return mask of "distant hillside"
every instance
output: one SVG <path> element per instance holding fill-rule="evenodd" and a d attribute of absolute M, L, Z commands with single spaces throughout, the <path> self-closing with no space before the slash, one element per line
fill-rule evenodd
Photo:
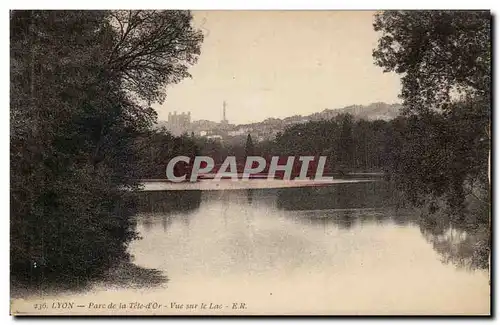
<path fill-rule="evenodd" d="M 338 115 L 347 113 L 353 115 L 355 119 L 376 120 L 390 120 L 396 117 L 400 114 L 401 104 L 390 104 L 380 102 L 367 105 L 353 105 L 337 109 L 326 109 L 321 112 L 311 114 L 306 116 L 296 115 L 284 118 L 269 118 L 260 122 L 255 123 L 234 125 L 234 124 L 223 124 L 216 122 L 205 120 L 192 121 L 188 126 L 183 126 L 182 132 L 193 132 L 197 135 L 202 136 L 219 135 L 225 137 L 232 137 L 236 136 L 245 137 L 250 133 L 258 139 L 269 139 L 273 138 L 277 132 L 285 130 L 286 126 L 311 121 L 328 120 L 334 118 Z M 159 121 L 157 125 L 159 127 L 164 126 L 168 129 L 174 128 L 165 121 Z"/>
<path fill-rule="evenodd" d="M 337 109 L 326 109 L 321 112 L 311 114 L 306 116 L 296 115 L 282 119 L 276 118 L 269 118 L 261 122 L 243 125 L 245 126 L 270 125 L 268 124 L 277 125 L 286 125 L 298 123 L 303 123 L 309 121 L 328 120 L 342 114 L 352 114 L 356 119 L 377 120 L 390 120 L 396 117 L 400 114 L 401 104 L 389 104 L 381 102 L 373 103 L 369 105 L 353 105 Z"/>
<path fill-rule="evenodd" d="M 369 105 L 353 105 L 338 109 L 326 109 L 319 113 L 314 113 L 303 118 L 313 120 L 330 119 L 340 114 L 348 113 L 359 119 L 374 120 L 380 119 L 381 120 L 388 120 L 392 119 L 396 117 L 400 114 L 401 104 L 389 104 L 381 102 L 373 103 Z"/>

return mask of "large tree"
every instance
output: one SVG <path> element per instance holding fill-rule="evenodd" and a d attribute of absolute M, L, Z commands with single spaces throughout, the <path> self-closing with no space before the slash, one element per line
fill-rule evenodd
<path fill-rule="evenodd" d="M 133 205 L 130 197 L 138 187 L 137 178 L 141 175 L 136 138 L 151 127 L 156 118 L 151 103 L 164 101 L 167 84 L 177 82 L 188 75 L 187 70 L 200 53 L 201 33 L 191 26 L 192 15 L 186 11 L 13 11 L 11 15 L 11 263 L 13 272 L 18 276 L 52 274 L 70 277 L 87 277 L 97 274 L 119 260 L 127 257 L 126 246 L 135 236 L 132 217 Z"/>
<path fill-rule="evenodd" d="M 376 13 L 374 27 L 380 34 L 378 45 L 373 54 L 376 64 L 387 70 L 401 74 L 402 86 L 401 96 L 404 102 L 405 113 L 412 115 L 405 127 L 392 135 L 403 140 L 400 147 L 391 148 L 395 153 L 393 169 L 412 195 L 421 194 L 436 196 L 446 196 L 449 205 L 455 213 L 460 209 L 467 195 L 480 196 L 481 201 L 488 202 L 488 158 L 490 147 L 490 118 L 491 106 L 490 99 L 491 77 L 491 14 L 486 11 L 387 11 Z"/>
<path fill-rule="evenodd" d="M 443 11 L 388 11 L 380 12 L 375 15 L 374 28 L 380 35 L 377 48 L 372 52 L 376 63 L 387 71 L 393 71 L 402 75 L 402 96 L 406 109 L 413 112 L 421 112 L 429 110 L 446 110 L 454 100 L 466 97 L 489 99 L 491 84 L 491 14 L 487 11 Z"/>

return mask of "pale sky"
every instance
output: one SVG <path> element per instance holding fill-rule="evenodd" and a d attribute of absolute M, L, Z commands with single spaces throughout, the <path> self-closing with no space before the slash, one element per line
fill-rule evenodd
<path fill-rule="evenodd" d="M 400 78 L 392 73 L 383 73 L 382 68 L 375 66 L 372 57 L 372 50 L 376 46 L 378 37 L 372 26 L 374 12 L 364 11 L 194 11 L 194 25 L 202 29 L 205 37 L 198 62 L 189 69 L 192 78 L 168 87 L 166 101 L 160 106 L 156 106 L 160 120 L 167 120 L 169 112 L 190 112 L 193 120 L 203 119 L 220 121 L 222 117 L 222 101 L 227 100 L 227 117 L 230 123 L 238 124 L 261 121 L 270 117 L 281 118 L 298 114 L 306 115 L 326 109 L 340 108 L 355 104 L 369 104 L 373 102 L 399 103 Z"/>

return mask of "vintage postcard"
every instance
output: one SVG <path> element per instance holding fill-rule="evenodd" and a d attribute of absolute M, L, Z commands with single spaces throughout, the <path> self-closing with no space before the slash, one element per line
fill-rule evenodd
<path fill-rule="evenodd" d="M 325 11 L 11 10 L 10 23 L 10 313 L 16 315 L 490 315 L 491 198 L 490 193 L 491 113 L 491 13 L 487 11 Z"/>

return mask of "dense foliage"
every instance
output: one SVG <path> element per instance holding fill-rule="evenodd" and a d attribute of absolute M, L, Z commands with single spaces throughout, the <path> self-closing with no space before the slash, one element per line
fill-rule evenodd
<path fill-rule="evenodd" d="M 491 14 L 487 11 L 386 11 L 378 13 L 375 17 L 374 28 L 380 35 L 377 48 L 372 53 L 377 65 L 382 66 L 386 72 L 393 71 L 402 75 L 402 97 L 407 111 L 421 113 L 432 110 L 449 110 L 456 99 L 473 98 L 489 98 L 491 89 Z"/>
<path fill-rule="evenodd" d="M 396 160 L 392 169 L 404 189 L 416 200 L 429 194 L 432 198 L 445 197 L 449 208 L 461 215 L 463 201 L 468 193 L 489 204 L 489 174 L 490 127 L 491 103 L 490 99 L 491 77 L 491 14 L 486 11 L 388 11 L 378 13 L 375 17 L 374 29 L 381 33 L 378 46 L 373 53 L 376 63 L 387 71 L 393 71 L 402 75 L 402 96 L 406 113 L 411 116 L 400 134 L 404 140 L 403 146 L 396 151 Z"/>
<path fill-rule="evenodd" d="M 166 168 L 169 161 L 173 158 L 180 155 L 187 156 L 192 159 L 200 153 L 199 143 L 193 137 L 186 134 L 176 137 L 170 134 L 166 129 L 162 128 L 148 131 L 142 134 L 137 138 L 136 147 L 141 153 L 141 158 L 139 162 L 141 171 L 139 177 L 141 179 L 166 179 Z"/>
<path fill-rule="evenodd" d="M 87 278 L 96 275 L 117 261 L 128 258 L 126 251 L 127 244 L 136 236 L 131 217 L 134 206 L 133 195 L 138 186 L 137 179 L 142 172 L 139 161 L 140 149 L 137 145 L 138 136 L 147 132 L 157 118 L 151 103 L 164 101 L 165 85 L 186 78 L 188 66 L 194 63 L 200 51 L 201 33 L 191 27 L 191 13 L 181 11 L 12 11 L 10 16 L 11 30 L 11 272 L 18 278 L 30 279 L 55 275 L 73 279 Z"/>
<path fill-rule="evenodd" d="M 350 171 L 365 172 L 379 172 L 384 171 L 385 163 L 383 155 L 386 141 L 386 135 L 389 123 L 381 120 L 371 122 L 364 120 L 355 120 L 353 116 L 348 114 L 342 114 L 328 121 L 311 122 L 290 127 L 278 135 L 271 150 L 284 155 L 296 155 L 327 156 L 328 171 L 345 173 Z"/>

